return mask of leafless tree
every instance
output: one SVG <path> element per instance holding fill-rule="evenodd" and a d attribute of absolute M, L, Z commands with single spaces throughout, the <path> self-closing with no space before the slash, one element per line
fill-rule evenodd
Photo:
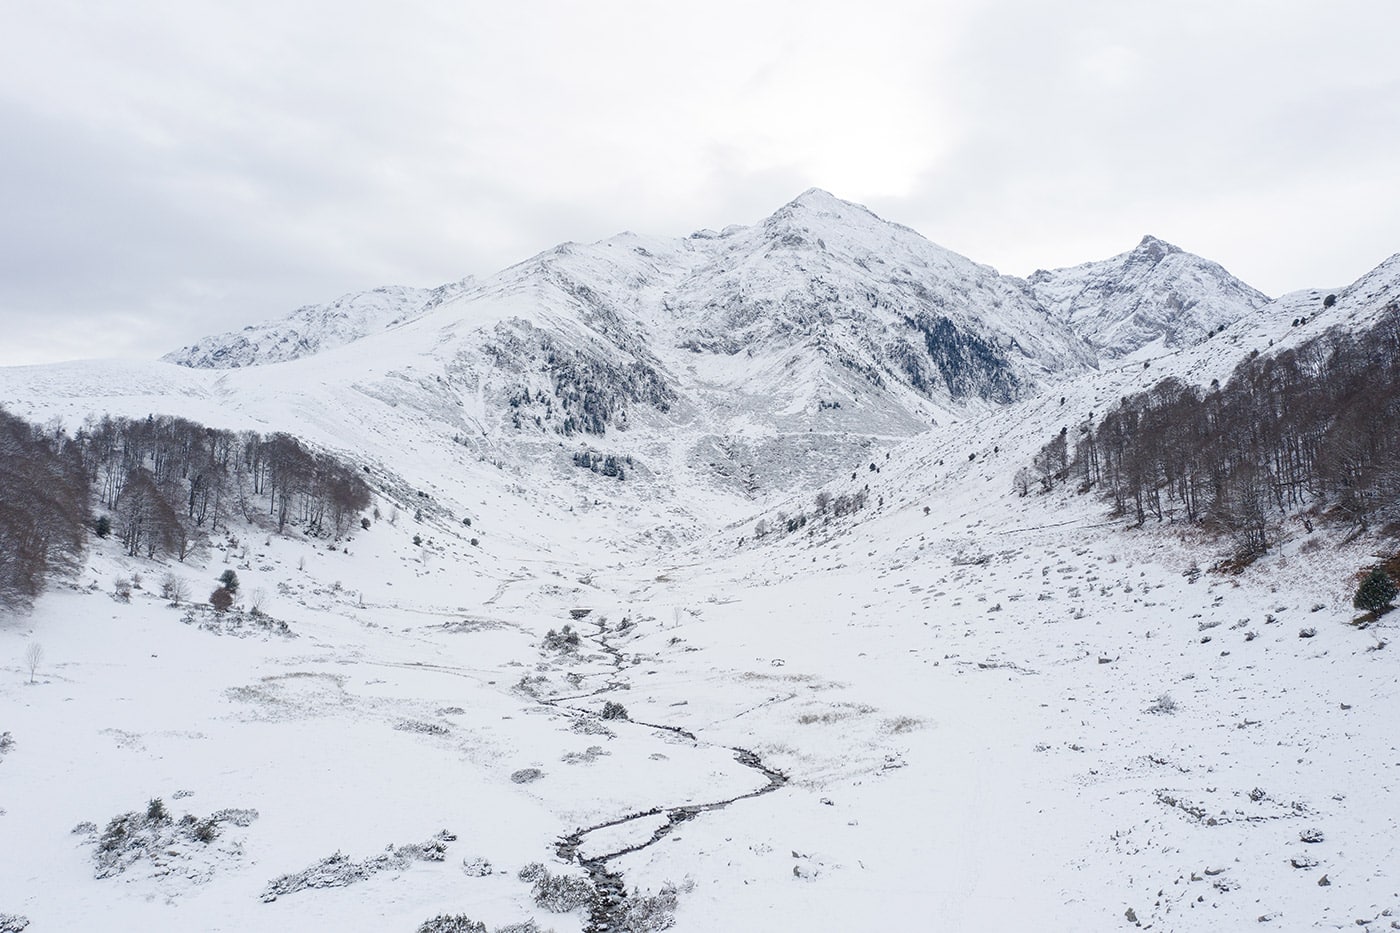
<path fill-rule="evenodd" d="M 1400 519 L 1400 303 L 1390 303 L 1370 329 L 1353 333 L 1330 332 L 1273 355 L 1254 355 L 1239 365 L 1224 386 L 1214 381 L 1207 392 L 1170 378 L 1143 393 L 1123 398 L 1095 424 L 1092 419 L 1080 426 L 1069 473 L 1079 476 L 1082 491 L 1098 487 L 1115 514 L 1141 522 L 1182 517 L 1232 537 L 1242 557 L 1269 548 L 1280 515 L 1312 505 L 1362 526 Z M 1035 470 L 1050 483 L 1060 461 L 1062 435 L 1036 455 Z"/>
<path fill-rule="evenodd" d="M 162 579 L 161 584 L 161 596 L 171 601 L 171 605 L 177 605 L 190 599 L 191 591 L 188 581 L 174 573 L 166 573 Z"/>
<path fill-rule="evenodd" d="M 27 609 L 52 578 L 76 572 L 81 565 L 86 543 L 90 480 L 78 445 L 60 432 L 47 431 L 0 410 L 0 608 Z"/>

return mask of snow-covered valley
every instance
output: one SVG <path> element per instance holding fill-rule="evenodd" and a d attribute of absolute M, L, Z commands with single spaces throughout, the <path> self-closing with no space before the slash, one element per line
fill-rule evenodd
<path fill-rule="evenodd" d="M 986 280 L 970 291 L 948 286 L 949 321 L 1031 351 L 983 371 L 1016 373 L 1018 397 L 960 395 L 901 381 L 846 299 L 860 290 L 836 280 L 828 316 L 797 341 L 796 302 L 774 299 L 745 320 L 718 298 L 665 320 L 645 296 L 630 306 L 589 281 L 591 320 L 506 282 L 466 283 L 411 320 L 353 325 L 317 351 L 233 368 L 101 363 L 0 369 L 0 405 L 34 422 L 78 428 L 89 414 L 172 414 L 225 428 L 291 432 L 365 467 L 375 514 L 340 537 L 235 520 L 188 562 L 130 557 L 115 538 L 93 539 L 80 574 L 0 620 L 0 929 L 53 930 L 471 930 L 657 930 L 1164 930 L 1400 928 L 1400 753 L 1393 730 L 1400 687 L 1394 615 L 1354 626 L 1355 572 L 1394 551 L 1387 540 L 1280 514 L 1270 550 L 1236 573 L 1222 540 L 1181 519 L 1137 524 L 1067 484 L 1018 496 L 1013 479 L 1049 438 L 1171 375 L 1197 386 L 1225 380 L 1240 360 L 1375 320 L 1400 292 L 1395 259 L 1347 290 L 1297 293 L 1270 303 L 1234 287 L 1234 318 L 1210 301 L 1178 332 L 1144 321 L 1144 303 L 1124 300 L 1119 325 L 1071 305 L 1107 272 L 1091 263 L 1082 289 L 1052 275 L 1056 316 L 1135 343 L 1097 346 L 1062 328 L 1027 337 L 1037 298 L 987 323 L 1018 287 L 958 257 Z M 666 405 L 622 393 L 604 432 L 568 433 L 514 414 L 560 410 L 571 387 L 543 368 L 563 350 L 589 355 L 593 386 L 643 386 L 632 365 L 653 369 Z M 681 258 L 646 240 L 658 279 L 694 281 L 711 254 Z M 846 217 L 799 266 L 879 238 Z M 551 337 L 528 352 L 490 328 L 523 315 Z M 240 605 L 220 614 L 204 596 L 227 569 L 238 574 Z M 473 289 L 495 289 L 483 322 L 452 306 Z M 818 493 L 866 502 L 842 516 L 811 504 Z M 732 266 L 736 295 L 754 288 L 754 260 Z M 598 471 L 589 450 L 625 462 L 625 479 Z M 158 591 L 167 573 L 189 584 L 178 605 Z M 639 293 L 702 294 L 651 281 Z M 711 347 L 737 334 L 752 353 Z M 911 282 L 938 278 L 928 257 Z"/>

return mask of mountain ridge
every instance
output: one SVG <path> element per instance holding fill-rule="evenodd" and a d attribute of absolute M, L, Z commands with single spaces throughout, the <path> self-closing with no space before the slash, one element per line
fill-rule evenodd
<path fill-rule="evenodd" d="M 1263 303 L 1265 296 L 1230 276 L 1223 268 L 1148 235 L 1129 253 L 1060 270 L 1038 271 L 1024 280 L 1005 275 L 927 240 L 911 228 L 883 219 L 865 206 L 843 200 L 822 189 L 811 187 L 754 225 L 696 232 L 684 238 L 644 237 L 625 232 L 592 244 L 562 243 L 478 282 L 467 280 L 423 290 L 389 286 L 298 309 L 293 315 L 204 339 L 161 358 L 187 367 L 224 368 L 275 363 L 369 336 L 381 325 L 414 319 L 453 299 L 538 270 L 545 277 L 561 258 L 628 243 L 647 258 L 666 257 L 674 268 L 656 269 L 650 283 L 660 289 L 659 303 L 673 316 L 692 315 L 679 338 L 691 349 L 731 352 L 752 333 L 735 334 L 736 325 L 765 324 L 769 330 L 811 324 L 810 317 L 834 306 L 852 309 L 868 298 L 904 313 L 913 310 L 948 318 L 962 335 L 970 327 L 981 342 L 1049 343 L 1042 355 L 1093 365 L 1094 350 L 1117 359 L 1165 332 L 1170 347 L 1194 339 Z M 1129 264 L 1147 252 L 1156 268 L 1168 256 L 1190 257 L 1151 282 L 1129 283 L 1128 298 L 1097 314 L 1085 309 L 1083 295 L 1120 283 L 1104 283 L 1106 271 Z M 1159 320 L 1145 321 L 1146 305 L 1156 301 L 1169 312 L 1205 308 L 1188 327 L 1170 329 Z M 384 302 L 375 321 L 355 322 L 342 310 L 396 291 L 402 296 L 396 304 Z M 755 290 L 773 286 L 775 274 L 790 307 L 784 310 L 771 294 L 753 303 Z M 1005 397 L 1007 385 L 984 379 L 981 388 Z M 916 388 L 927 383 L 927 374 L 918 370 L 905 374 Z M 1115 332 L 1113 341 L 1085 341 L 1085 333 Z M 596 275 L 592 282 L 580 279 L 593 292 L 607 292 Z M 1002 322 L 989 310 L 1017 312 Z M 1056 318 L 1057 327 L 1044 327 L 1038 316 Z M 840 274 L 834 288 L 820 274 Z M 795 268 L 777 268 L 786 254 Z M 636 268 L 623 271 L 622 279 L 636 278 Z M 1190 294 L 1190 284 L 1205 289 L 1202 295 Z M 811 264 L 818 273 L 801 280 Z M 1121 326 L 1126 317 L 1134 317 L 1134 327 Z M 328 335 L 315 332 L 318 318 Z M 905 351 L 893 363 L 909 362 Z M 765 310 L 779 313 L 763 321 Z M 1184 270 L 1190 280 L 1176 283 Z"/>

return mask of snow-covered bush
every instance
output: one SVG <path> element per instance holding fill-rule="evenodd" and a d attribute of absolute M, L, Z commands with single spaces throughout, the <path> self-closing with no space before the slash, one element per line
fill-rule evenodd
<path fill-rule="evenodd" d="M 462 868 L 464 873 L 469 877 L 487 877 L 493 873 L 492 863 L 486 858 L 479 856 L 469 857 L 463 859 Z"/>
<path fill-rule="evenodd" d="M 570 625 L 565 625 L 561 632 L 551 629 L 547 632 L 542 644 L 545 649 L 566 653 L 574 653 L 578 651 L 581 641 L 579 634 L 572 629 Z"/>
<path fill-rule="evenodd" d="M 630 896 L 623 902 L 620 912 L 618 929 L 624 933 L 653 933 L 671 928 L 675 923 L 675 912 L 679 904 L 680 893 L 693 890 L 693 882 L 688 882 L 682 887 L 667 883 L 654 895 L 645 895 L 635 888 Z"/>
<path fill-rule="evenodd" d="M 1171 714 L 1177 711 L 1178 707 L 1176 701 L 1167 693 L 1163 693 L 1157 697 L 1153 704 L 1148 708 L 1148 712 L 1156 714 Z"/>
<path fill-rule="evenodd" d="M 440 915 L 422 923 L 418 929 L 417 933 L 487 933 L 487 929 L 484 923 L 471 920 L 466 915 Z"/>
<path fill-rule="evenodd" d="M 94 842 L 95 877 L 102 879 L 124 873 L 139 861 L 148 860 L 157 866 L 166 865 L 173 859 L 188 859 L 215 840 L 223 822 L 245 828 L 257 818 L 257 810 L 235 809 L 220 810 L 203 819 L 187 814 L 176 820 L 172 819 L 162 799 L 155 798 L 149 801 L 144 812 L 132 811 L 113 817 L 99 835 L 92 823 L 81 823 L 74 831 L 89 834 Z M 236 842 L 232 850 L 236 854 Z"/>
<path fill-rule="evenodd" d="M 565 913 L 590 905 L 594 896 L 594 886 L 586 879 L 567 875 L 554 875 L 545 870 L 542 876 L 535 880 L 532 895 L 537 906 L 555 913 Z"/>
<path fill-rule="evenodd" d="M 340 887 L 366 879 L 380 872 L 390 870 L 401 871 L 416 861 L 445 861 L 447 843 L 455 841 L 457 837 L 448 831 L 444 830 L 422 843 L 386 847 L 383 853 L 357 862 L 338 852 L 301 871 L 280 876 L 269 882 L 262 895 L 263 902 L 271 902 L 281 896 L 312 888 Z"/>
<path fill-rule="evenodd" d="M 517 878 L 522 881 L 527 883 L 531 883 L 536 881 L 548 874 L 546 867 L 541 862 L 532 862 L 522 867 L 517 874 Z"/>

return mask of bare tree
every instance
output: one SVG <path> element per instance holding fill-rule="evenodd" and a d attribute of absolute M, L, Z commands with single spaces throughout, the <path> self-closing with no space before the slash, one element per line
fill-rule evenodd
<path fill-rule="evenodd" d="M 189 583 L 183 578 L 170 571 L 164 575 L 161 582 L 161 596 L 171 601 L 172 606 L 190 600 L 191 590 Z"/>
<path fill-rule="evenodd" d="M 64 435 L 54 436 L 0 409 L 0 609 L 26 610 L 51 579 L 76 573 L 82 562 L 88 530 L 89 481 L 78 446 Z"/>
<path fill-rule="evenodd" d="M 1071 471 L 1078 473 L 1082 492 L 1098 486 L 1116 516 L 1129 516 L 1137 522 L 1185 519 L 1234 537 L 1240 556 L 1254 556 L 1270 545 L 1272 523 L 1290 512 L 1310 507 L 1363 528 L 1400 519 L 1400 350 L 1400 302 L 1391 302 L 1370 329 L 1347 334 L 1329 333 L 1274 355 L 1256 353 L 1239 365 L 1225 385 L 1213 381 L 1208 391 L 1168 378 L 1147 391 L 1122 399 L 1096 422 L 1081 424 Z M 1058 479 L 1061 449 L 1054 439 L 1037 454 L 1034 466 L 1046 485 Z"/>
<path fill-rule="evenodd" d="M 30 684 L 34 683 L 37 667 L 42 663 L 44 651 L 41 644 L 37 642 L 31 642 L 26 649 L 25 659 L 30 673 Z"/>
<path fill-rule="evenodd" d="M 1013 479 L 1013 489 L 1019 497 L 1023 497 L 1027 496 L 1030 488 L 1035 479 L 1034 475 L 1029 468 L 1023 466 L 1018 470 Z"/>

